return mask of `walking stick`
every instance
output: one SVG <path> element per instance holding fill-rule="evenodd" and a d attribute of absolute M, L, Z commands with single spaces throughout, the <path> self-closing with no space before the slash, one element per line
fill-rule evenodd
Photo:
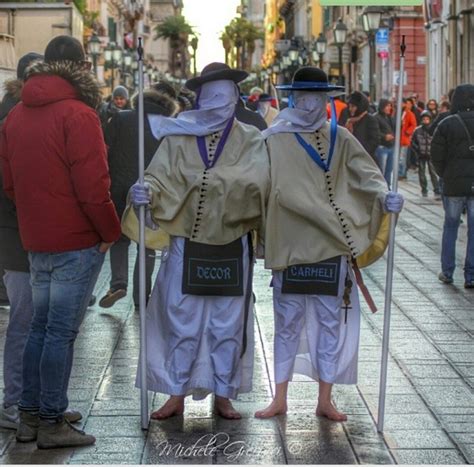
<path fill-rule="evenodd" d="M 149 420 L 148 415 L 147 365 L 146 330 L 146 293 L 145 284 L 146 280 L 145 233 L 145 206 L 140 206 L 139 211 L 139 304 L 140 326 L 140 365 L 141 405 L 141 426 L 143 430 L 148 429 Z M 143 80 L 144 76 L 143 69 L 143 52 L 142 38 L 137 39 L 139 44 L 137 49 L 138 55 L 139 72 L 138 119 L 138 126 L 139 154 L 138 160 L 139 164 L 139 183 L 144 185 L 144 103 L 143 92 L 144 84 Z"/>
<path fill-rule="evenodd" d="M 392 213 L 390 216 L 390 231 L 387 264 L 386 286 L 385 293 L 385 306 L 383 336 L 382 349 L 381 371 L 379 395 L 378 418 L 377 428 L 379 433 L 383 432 L 384 422 L 388 359 L 390 332 L 390 326 L 392 293 L 394 260 L 395 238 L 396 214 Z M 405 56 L 406 45 L 405 44 L 405 35 L 403 35 L 400 50 L 400 76 L 397 105 L 395 147 L 394 154 L 394 161 L 392 179 L 392 191 L 397 192 L 398 188 L 398 176 L 401 141 L 401 131 L 402 103 L 404 74 Z"/>

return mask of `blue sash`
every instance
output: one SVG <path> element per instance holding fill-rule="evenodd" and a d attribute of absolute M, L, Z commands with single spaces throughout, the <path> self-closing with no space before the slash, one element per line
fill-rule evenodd
<path fill-rule="evenodd" d="M 212 161 L 209 158 L 206 142 L 204 136 L 197 137 L 197 141 L 200 154 L 202 160 L 207 170 L 214 167 L 222 152 L 226 143 L 232 128 L 234 121 L 234 116 L 228 122 L 225 128 L 222 136 L 219 142 L 217 147 L 216 152 Z"/>

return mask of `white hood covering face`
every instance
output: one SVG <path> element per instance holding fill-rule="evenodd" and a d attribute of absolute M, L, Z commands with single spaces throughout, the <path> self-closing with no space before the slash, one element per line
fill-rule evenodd
<path fill-rule="evenodd" d="M 327 120 L 327 94 L 319 92 L 299 91 L 293 91 L 295 108 L 287 108 L 280 112 L 270 127 L 262 133 L 264 138 L 277 133 L 312 133 L 322 127 Z"/>
<path fill-rule="evenodd" d="M 148 115 L 149 122 L 153 135 L 158 139 L 171 135 L 182 135 L 205 136 L 223 130 L 229 120 L 234 116 L 236 107 L 239 97 L 239 91 L 235 83 L 230 80 L 220 80 L 218 81 L 213 81 L 203 84 L 199 91 L 195 110 L 186 111 L 179 114 L 177 118 L 170 118 L 157 115 Z"/>

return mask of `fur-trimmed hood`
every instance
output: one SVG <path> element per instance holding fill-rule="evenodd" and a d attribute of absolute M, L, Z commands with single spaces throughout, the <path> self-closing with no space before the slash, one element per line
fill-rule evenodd
<path fill-rule="evenodd" d="M 5 93 L 9 95 L 12 99 L 15 99 L 18 103 L 21 99 L 21 94 L 24 84 L 23 80 L 17 79 L 11 79 L 13 80 L 9 80 L 4 83 L 4 87 Z"/>
<path fill-rule="evenodd" d="M 13 108 L 21 99 L 21 95 L 24 84 L 22 80 L 16 79 L 5 81 L 4 86 L 5 94 L 1 103 L 0 104 L 0 123 L 6 118 L 8 114 Z"/>
<path fill-rule="evenodd" d="M 174 116 L 178 110 L 178 107 L 176 101 L 167 95 L 152 89 L 149 89 L 144 92 L 144 110 L 146 114 L 161 115 L 169 117 Z M 133 107 L 138 110 L 138 94 L 133 99 Z"/>
<path fill-rule="evenodd" d="M 93 75 L 88 71 L 81 67 L 78 63 L 70 61 L 50 62 L 52 63 L 39 62 L 34 64 L 28 68 L 25 79 L 26 83 L 22 95 L 23 102 L 28 106 L 39 106 L 60 100 L 71 98 L 79 99 L 93 109 L 97 109 L 102 102 L 102 95 L 98 83 Z M 45 77 L 51 77 L 51 82 L 48 86 L 45 81 Z"/>

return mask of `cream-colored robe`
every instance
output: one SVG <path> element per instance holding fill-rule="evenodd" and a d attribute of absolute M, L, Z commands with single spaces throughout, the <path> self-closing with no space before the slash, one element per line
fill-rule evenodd
<path fill-rule="evenodd" d="M 318 262 L 339 255 L 356 257 L 364 252 L 372 243 L 379 229 L 383 213 L 383 200 L 389 189 L 377 165 L 347 129 L 338 126 L 337 140 L 330 168 L 327 174 L 314 162 L 300 145 L 293 133 L 279 133 L 270 136 L 267 141 L 271 164 L 271 190 L 267 212 L 265 243 L 265 267 L 274 270 L 282 270 L 293 264 Z M 312 134 L 302 133 L 302 137 L 316 148 L 325 159 L 329 151 L 330 126 L 327 122 L 321 129 Z"/>
<path fill-rule="evenodd" d="M 153 221 L 168 235 L 188 238 L 196 242 L 214 245 L 221 245 L 229 243 L 253 230 L 263 232 L 265 223 L 265 208 L 270 188 L 270 173 L 268 153 L 261 133 L 254 127 L 235 121 L 222 154 L 213 168 L 207 171 L 200 156 L 196 136 L 171 136 L 164 138 L 145 173 L 145 181 L 150 184 L 152 193 L 151 214 Z M 130 216 L 136 217 L 129 206 L 123 217 L 124 221 Z M 164 248 L 167 242 L 161 241 L 158 249 Z M 153 233 L 148 230 L 147 235 Z"/>

